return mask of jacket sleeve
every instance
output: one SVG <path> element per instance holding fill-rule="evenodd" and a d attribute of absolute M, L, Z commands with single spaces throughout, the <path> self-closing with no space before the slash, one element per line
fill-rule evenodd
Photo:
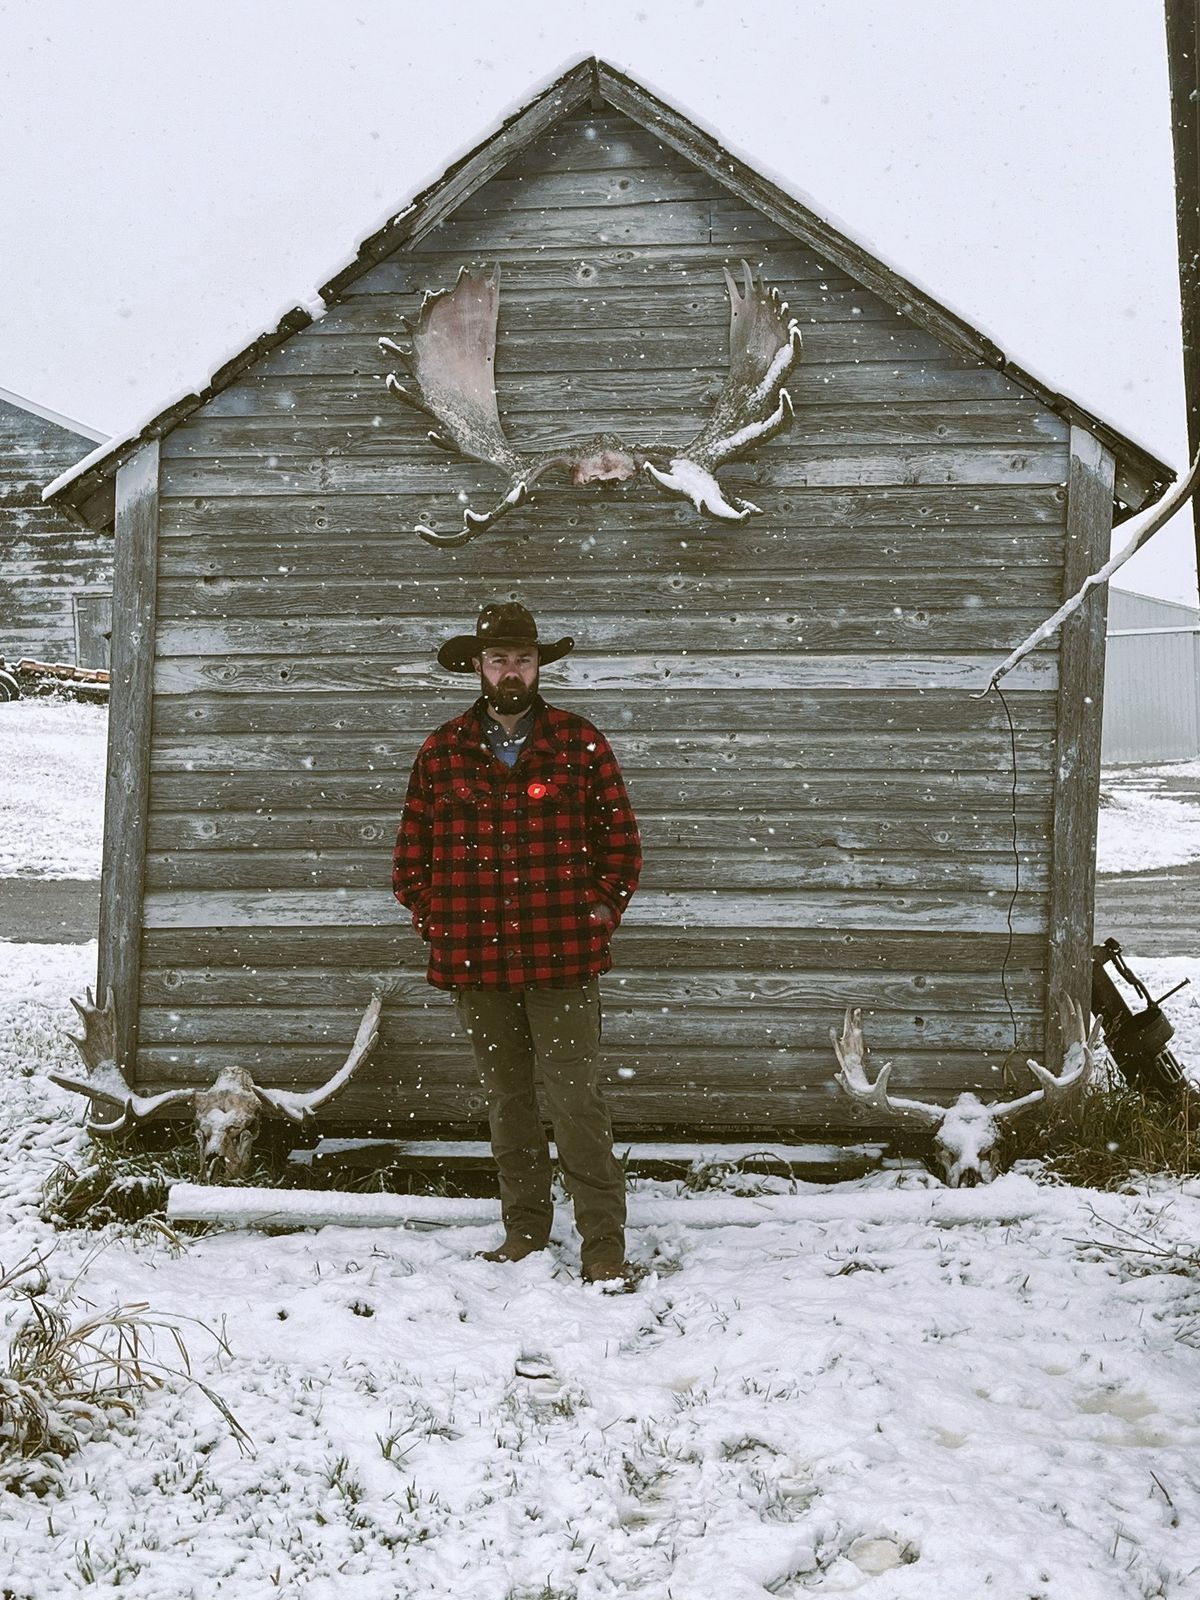
<path fill-rule="evenodd" d="M 592 867 L 592 887 L 597 897 L 612 912 L 612 927 L 618 924 L 638 884 L 642 861 L 639 829 L 616 758 L 603 735 L 596 733 L 588 797 L 588 846 Z"/>
<path fill-rule="evenodd" d="M 429 915 L 432 886 L 433 835 L 433 802 L 426 747 L 417 756 L 411 773 L 393 854 L 392 885 L 396 899 L 411 911 L 414 928 L 424 939 Z"/>

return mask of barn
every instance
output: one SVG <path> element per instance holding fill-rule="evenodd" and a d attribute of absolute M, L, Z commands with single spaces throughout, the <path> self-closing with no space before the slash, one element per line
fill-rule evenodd
<path fill-rule="evenodd" d="M 11 663 L 23 657 L 101 669 L 108 667 L 113 540 L 111 527 L 81 530 L 76 518 L 42 500 L 42 485 L 88 455 L 106 436 L 6 389 L 0 389 L 0 656 Z"/>
<path fill-rule="evenodd" d="M 465 1134 L 483 1126 L 483 1103 L 451 1003 L 424 983 L 424 951 L 388 890 L 391 842 L 411 761 L 429 730 L 466 707 L 471 688 L 435 667 L 436 644 L 471 625 L 484 600 L 517 598 L 577 650 L 544 676 L 546 697 L 592 718 L 612 739 L 643 827 L 646 867 L 606 980 L 605 1044 L 619 1134 L 838 1136 L 864 1123 L 833 1086 L 829 1030 L 849 1001 L 863 1006 L 872 1045 L 897 1061 L 893 1083 L 931 1098 L 998 1091 L 1010 1055 L 1060 1058 L 1054 995 L 1087 999 L 1105 627 L 1101 597 L 991 695 L 975 698 L 996 662 L 1107 556 L 1112 525 L 1161 493 L 1172 471 L 1079 405 L 1015 366 L 979 332 L 729 152 L 691 120 L 603 62 L 583 60 L 364 241 L 352 263 L 188 398 L 48 489 L 50 503 L 116 535 L 114 691 L 101 931 L 101 985 L 114 987 L 124 1059 L 148 1089 L 197 1083 L 236 1063 L 267 1084 L 316 1084 L 341 1063 L 372 989 L 388 985 L 380 1048 L 322 1120 L 342 1132 Z M 435 548 L 412 530 L 451 530 L 499 492 L 495 469 L 434 450 L 427 420 L 389 397 L 379 345 L 467 263 L 499 263 L 502 296 L 495 373 L 504 428 L 525 449 L 608 431 L 684 442 L 699 428 L 725 377 L 729 309 L 722 268 L 742 259 L 781 292 L 803 333 L 790 428 L 723 470 L 723 483 L 763 509 L 743 523 L 712 520 L 648 482 L 577 485 L 547 476 L 530 500 L 469 544 Z"/>

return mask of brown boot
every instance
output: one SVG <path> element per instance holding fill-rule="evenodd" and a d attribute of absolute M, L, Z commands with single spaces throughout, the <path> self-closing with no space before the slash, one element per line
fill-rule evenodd
<path fill-rule="evenodd" d="M 599 1255 L 585 1261 L 582 1267 L 583 1282 L 600 1286 L 605 1292 L 616 1293 L 633 1292 L 637 1288 L 638 1274 L 635 1268 L 625 1260 L 623 1253 L 614 1252 L 610 1255 Z"/>
<path fill-rule="evenodd" d="M 497 1247 L 477 1253 L 477 1259 L 482 1259 L 490 1262 L 511 1263 L 519 1262 L 531 1254 L 543 1251 L 547 1248 L 546 1243 L 539 1243 L 525 1235 L 509 1233 Z"/>

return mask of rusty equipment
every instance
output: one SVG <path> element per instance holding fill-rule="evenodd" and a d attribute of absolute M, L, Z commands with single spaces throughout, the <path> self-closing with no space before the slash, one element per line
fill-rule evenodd
<path fill-rule="evenodd" d="M 1091 1007 L 1094 1015 L 1101 1017 L 1106 1045 L 1120 1072 L 1130 1086 L 1143 1093 L 1168 1100 L 1186 1093 L 1189 1083 L 1182 1066 L 1168 1046 L 1175 1029 L 1161 1009 L 1161 1003 L 1189 983 L 1186 978 L 1156 1000 L 1126 962 L 1119 941 L 1111 938 L 1093 948 L 1092 990 Z M 1134 1010 L 1107 970 L 1109 964 L 1145 1003 L 1142 1010 Z"/>

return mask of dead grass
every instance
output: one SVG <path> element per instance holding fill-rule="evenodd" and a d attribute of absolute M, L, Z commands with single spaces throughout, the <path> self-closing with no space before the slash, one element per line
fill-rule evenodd
<path fill-rule="evenodd" d="M 1074 1119 L 1054 1124 L 1032 1124 L 1018 1133 L 1017 1157 L 1039 1159 L 1048 1173 L 1070 1184 L 1103 1189 L 1120 1189 L 1149 1174 L 1184 1176 L 1200 1172 L 1200 1096 L 1194 1090 L 1168 1101 L 1146 1096 L 1119 1082 L 1093 1085 L 1080 1101 Z"/>
<path fill-rule="evenodd" d="M 240 1446 L 248 1445 L 248 1436 L 219 1395 L 194 1375 L 179 1321 L 155 1315 L 147 1303 L 114 1304 L 100 1310 L 84 1299 L 80 1282 L 87 1264 L 63 1290 L 52 1294 L 46 1254 L 33 1253 L 7 1272 L 0 1270 L 0 1305 L 6 1324 L 15 1324 L 0 1369 L 0 1488 L 42 1495 L 55 1487 L 61 1461 L 112 1426 L 115 1419 L 132 1414 L 140 1394 L 181 1379 L 199 1389 L 222 1414 Z M 155 1348 L 164 1339 L 170 1346 L 174 1360 L 160 1361 Z M 230 1354 L 223 1337 L 202 1323 L 196 1324 Z"/>

